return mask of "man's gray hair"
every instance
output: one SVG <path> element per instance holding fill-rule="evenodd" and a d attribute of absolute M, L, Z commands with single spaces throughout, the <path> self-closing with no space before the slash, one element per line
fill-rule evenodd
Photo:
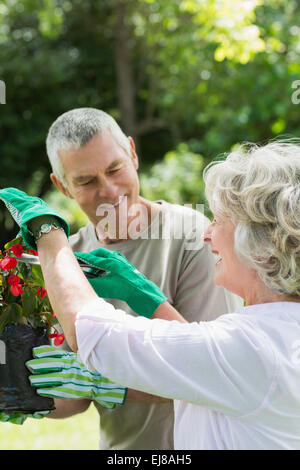
<path fill-rule="evenodd" d="M 260 147 L 256 145 L 248 144 L 229 154 L 225 161 L 212 162 L 204 171 L 204 179 L 206 186 L 206 196 L 213 212 L 220 217 L 230 217 L 235 225 L 235 251 L 240 260 L 246 265 L 256 270 L 260 278 L 268 288 L 278 293 L 296 297 L 300 297 L 300 145 L 299 140 L 294 139 L 289 141 L 276 141 Z"/>
<path fill-rule="evenodd" d="M 87 144 L 94 136 L 99 135 L 108 128 L 118 144 L 131 156 L 131 149 L 129 139 L 123 132 L 115 120 L 108 114 L 101 110 L 93 108 L 78 108 L 65 113 L 58 117 L 49 130 L 46 142 L 47 152 L 53 172 L 59 181 L 66 187 L 66 181 L 63 166 L 58 152 L 62 150 L 66 150 L 70 148 L 80 148 Z"/>

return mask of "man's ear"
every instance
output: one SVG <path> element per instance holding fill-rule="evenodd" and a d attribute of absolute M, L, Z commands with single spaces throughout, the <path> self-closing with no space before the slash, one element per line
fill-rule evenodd
<path fill-rule="evenodd" d="M 57 188 L 58 190 L 66 196 L 71 199 L 74 199 L 72 195 L 70 193 L 68 189 L 64 186 L 62 182 L 58 180 L 54 173 L 51 173 L 50 176 L 50 178 L 52 182 Z"/>
<path fill-rule="evenodd" d="M 134 142 L 133 138 L 129 136 L 128 139 L 130 144 L 131 150 L 132 159 L 134 164 L 135 169 L 138 170 L 139 166 L 139 162 L 138 157 L 136 153 L 135 143 Z"/>

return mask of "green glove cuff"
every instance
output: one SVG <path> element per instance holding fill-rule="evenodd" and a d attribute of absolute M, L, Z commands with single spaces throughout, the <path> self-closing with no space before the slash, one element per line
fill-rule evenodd
<path fill-rule="evenodd" d="M 28 229 L 29 234 L 33 236 L 36 243 L 39 239 L 44 233 L 48 233 L 53 229 L 60 229 L 64 230 L 62 226 L 57 218 L 58 217 L 46 215 L 35 219 L 32 219 L 29 223 L 31 230 Z M 36 228 L 32 229 L 32 227 L 33 226 Z"/>
<path fill-rule="evenodd" d="M 28 196 L 26 193 L 15 188 L 6 188 L 1 190 L 0 191 L 0 198 L 5 204 L 14 219 L 19 226 L 22 237 L 27 246 L 36 250 L 36 243 L 34 237 L 28 228 L 28 223 L 34 218 L 42 216 L 47 216 L 56 217 L 68 238 L 70 233 L 68 224 L 58 213 L 39 198 Z"/>
<path fill-rule="evenodd" d="M 34 218 L 35 218 L 39 215 L 34 214 L 32 214 L 32 215 L 24 220 L 20 228 L 22 237 L 25 243 L 31 248 L 35 250 L 37 249 L 36 241 L 34 235 L 29 231 L 28 226 L 28 222 Z M 70 231 L 69 232 L 69 227 L 66 221 L 57 214 L 55 210 L 46 212 L 48 213 L 42 212 L 42 208 L 41 210 L 42 213 L 40 215 L 48 215 L 52 217 L 55 216 L 58 220 L 61 227 L 65 232 L 67 236 L 68 237 L 69 237 Z"/>
<path fill-rule="evenodd" d="M 127 302 L 131 309 L 140 316 L 143 316 L 147 318 L 151 318 L 154 314 L 157 309 L 163 302 L 167 301 L 166 297 L 155 284 L 148 280 L 146 280 L 150 283 L 145 287 L 141 290 L 132 286 L 132 293 Z M 147 301 L 144 300 L 147 295 Z M 151 283 L 153 286 L 149 284 Z"/>

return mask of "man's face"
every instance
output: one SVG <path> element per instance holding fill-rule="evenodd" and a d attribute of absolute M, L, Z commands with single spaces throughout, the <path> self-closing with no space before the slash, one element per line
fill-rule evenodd
<path fill-rule="evenodd" d="M 51 179 L 62 192 L 67 196 L 76 200 L 79 205 L 93 223 L 96 226 L 103 216 L 97 214 L 97 208 L 99 213 L 99 206 L 104 204 L 114 206 L 117 221 L 118 221 L 119 211 L 124 210 L 125 204 L 127 204 L 127 213 L 131 205 L 138 203 L 139 197 L 139 182 L 137 173 L 138 165 L 138 160 L 133 142 L 130 138 L 131 150 L 131 157 L 126 152 L 116 141 L 108 129 L 100 135 L 95 136 L 84 146 L 78 149 L 73 148 L 59 152 L 64 170 L 67 186 L 65 187 L 60 183 L 51 174 Z"/>

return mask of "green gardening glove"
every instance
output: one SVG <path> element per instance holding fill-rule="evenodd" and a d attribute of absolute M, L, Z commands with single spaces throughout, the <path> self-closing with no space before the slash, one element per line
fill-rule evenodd
<path fill-rule="evenodd" d="M 88 253 L 74 253 L 79 262 L 86 264 L 89 268 L 87 275 L 88 280 L 100 298 L 117 299 L 125 301 L 136 314 L 150 318 L 160 304 L 168 300 L 163 293 L 153 282 L 149 280 L 142 274 L 120 253 L 107 250 L 103 248 L 99 248 Z M 101 269 L 107 272 L 101 274 Z M 94 273 L 96 277 L 90 277 Z"/>
<path fill-rule="evenodd" d="M 22 425 L 25 421 L 28 418 L 41 419 L 45 416 L 51 412 L 49 411 L 39 411 L 41 412 L 36 412 L 32 414 L 24 414 L 21 412 L 16 412 L 9 414 L 5 412 L 0 412 L 0 422 L 8 422 L 14 424 Z"/>
<path fill-rule="evenodd" d="M 69 236 L 69 227 L 66 221 L 53 209 L 42 200 L 40 198 L 28 196 L 26 193 L 15 188 L 6 188 L 0 190 L 0 200 L 3 200 L 10 213 L 20 227 L 21 234 L 24 241 L 29 247 L 36 250 L 36 245 L 35 240 L 28 227 L 28 223 L 34 218 L 47 215 L 47 216 L 56 217 L 59 223 L 65 231 L 67 236 Z"/>
<path fill-rule="evenodd" d="M 101 405 L 107 408 L 114 408 L 117 404 L 120 405 L 124 404 L 126 397 L 127 389 L 110 381 L 97 372 L 92 372 L 87 369 L 84 364 L 78 362 L 76 354 L 71 352 L 61 350 L 60 348 L 45 345 L 37 347 L 33 349 L 33 355 L 34 359 L 26 362 L 26 366 L 34 375 L 29 376 L 32 387 L 37 387 L 37 393 L 42 396 L 57 398 L 72 399 L 88 399 L 96 401 Z"/>

